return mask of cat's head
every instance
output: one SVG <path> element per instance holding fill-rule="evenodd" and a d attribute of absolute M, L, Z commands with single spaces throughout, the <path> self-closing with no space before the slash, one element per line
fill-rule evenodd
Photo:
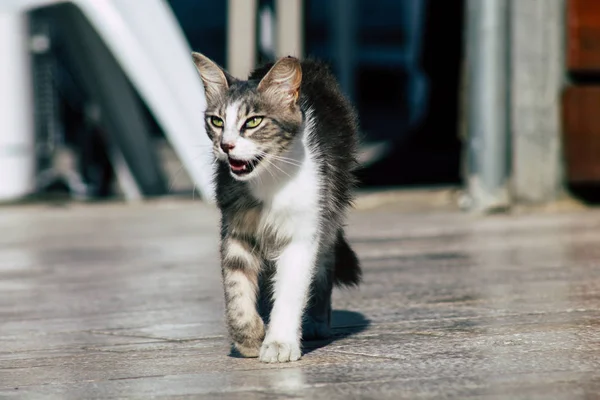
<path fill-rule="evenodd" d="M 217 158 L 223 162 L 227 162 L 232 176 L 238 180 L 248 180 L 259 175 L 262 171 L 267 169 L 290 148 L 292 141 L 302 126 L 302 113 L 298 104 L 302 77 L 302 72 L 299 60 L 291 57 L 283 58 L 276 62 L 260 81 L 246 81 L 235 79 L 204 55 L 193 52 L 193 59 L 204 85 L 207 103 L 205 114 L 206 130 L 213 143 L 213 150 Z"/>

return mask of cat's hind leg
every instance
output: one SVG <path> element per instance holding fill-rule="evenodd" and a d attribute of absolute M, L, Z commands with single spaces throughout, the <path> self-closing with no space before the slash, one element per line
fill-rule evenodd
<path fill-rule="evenodd" d="M 312 283 L 310 297 L 303 321 L 302 340 L 317 340 L 326 339 L 331 336 L 331 316 L 332 310 L 331 303 L 331 299 L 333 284 L 333 275 L 334 261 L 333 252 L 321 258 L 317 266 L 317 270 Z"/>
<path fill-rule="evenodd" d="M 361 280 L 362 275 L 358 258 L 346 240 L 343 230 L 339 229 L 334 243 L 330 251 L 323 254 L 320 258 L 312 286 L 311 296 L 303 324 L 303 340 L 316 340 L 329 338 L 332 334 L 331 329 L 331 315 L 332 311 L 331 304 L 332 287 L 335 285 L 340 286 L 358 286 Z"/>

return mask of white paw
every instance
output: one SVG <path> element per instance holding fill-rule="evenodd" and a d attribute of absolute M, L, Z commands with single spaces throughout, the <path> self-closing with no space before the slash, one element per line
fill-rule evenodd
<path fill-rule="evenodd" d="M 262 362 L 269 363 L 296 361 L 301 358 L 301 351 L 298 343 L 287 343 L 274 341 L 266 342 L 265 340 L 260 350 L 259 360 Z"/>

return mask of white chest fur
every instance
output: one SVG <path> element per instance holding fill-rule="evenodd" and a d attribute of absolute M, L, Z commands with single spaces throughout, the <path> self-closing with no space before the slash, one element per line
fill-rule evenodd
<path fill-rule="evenodd" d="M 253 195 L 263 202 L 263 209 L 258 228 L 259 232 L 267 228 L 281 237 L 310 240 L 314 238 L 318 230 L 319 199 L 321 183 L 319 171 L 314 155 L 306 142 L 306 138 L 310 123 L 308 127 L 296 141 L 290 150 L 284 155 L 285 159 L 270 161 L 269 170 L 263 171 L 262 176 L 250 185 Z"/>

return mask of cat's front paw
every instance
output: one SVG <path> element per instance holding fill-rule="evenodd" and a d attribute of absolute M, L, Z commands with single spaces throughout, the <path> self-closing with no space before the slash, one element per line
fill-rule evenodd
<path fill-rule="evenodd" d="M 251 340 L 245 340 L 247 341 L 235 342 L 233 344 L 235 349 L 236 349 L 240 356 L 247 358 L 255 358 L 259 356 L 261 345 L 261 341 Z"/>
<path fill-rule="evenodd" d="M 257 316 L 254 322 L 250 324 L 245 324 L 240 326 L 230 323 L 229 330 L 232 336 L 234 348 L 242 357 L 255 358 L 259 356 L 261 345 L 265 336 L 265 333 L 263 321 Z"/>
<path fill-rule="evenodd" d="M 295 361 L 299 360 L 301 357 L 301 352 L 299 344 L 295 342 L 289 343 L 274 341 L 265 341 L 260 350 L 259 361 L 267 363 L 273 363 Z"/>

